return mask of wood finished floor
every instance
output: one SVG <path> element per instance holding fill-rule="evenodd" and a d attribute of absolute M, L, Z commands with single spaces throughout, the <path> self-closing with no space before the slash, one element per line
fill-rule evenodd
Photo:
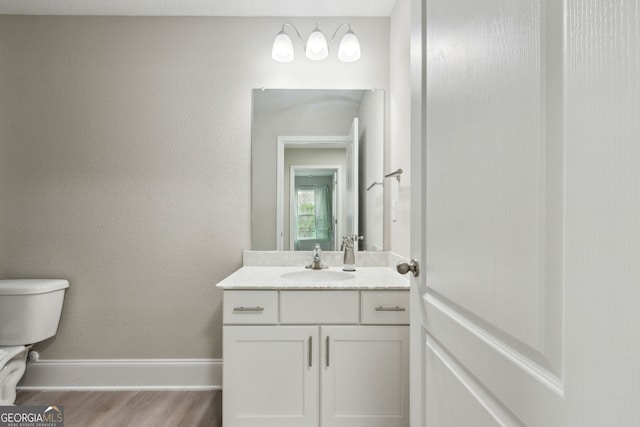
<path fill-rule="evenodd" d="M 64 407 L 64 427 L 127 427 L 131 426 L 150 427 L 222 427 L 222 391 L 18 391 L 16 405 L 22 406 L 57 405 Z"/>

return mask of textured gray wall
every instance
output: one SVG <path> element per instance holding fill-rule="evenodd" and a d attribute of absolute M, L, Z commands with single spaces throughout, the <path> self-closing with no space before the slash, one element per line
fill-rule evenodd
<path fill-rule="evenodd" d="M 294 63 L 282 64 L 270 60 L 271 43 L 285 19 L 265 18 L 185 18 L 0 16 L 0 278 L 59 277 L 71 280 L 57 337 L 35 347 L 48 359 L 117 358 L 221 358 L 221 293 L 213 285 L 241 265 L 241 250 L 250 247 L 251 89 L 256 87 L 289 88 L 389 88 L 389 19 L 349 19 L 363 46 L 362 60 L 353 64 L 340 64 L 333 51 L 326 62 L 314 63 L 303 58 L 301 43 L 296 45 L 298 57 Z M 310 32 L 316 20 L 288 18 L 306 34 Z M 320 26 L 327 34 L 345 19 L 320 19 Z"/>

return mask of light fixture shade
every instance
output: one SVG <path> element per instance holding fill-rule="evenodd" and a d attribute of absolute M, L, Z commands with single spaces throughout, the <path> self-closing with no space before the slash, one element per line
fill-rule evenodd
<path fill-rule="evenodd" d="M 316 27 L 309 37 L 306 44 L 306 54 L 307 58 L 311 60 L 316 61 L 324 60 L 328 55 L 328 47 L 326 39 L 322 32 Z"/>
<path fill-rule="evenodd" d="M 291 39 L 284 31 L 280 31 L 276 37 L 273 43 L 272 52 L 272 57 L 275 61 L 282 62 L 290 62 L 294 60 L 294 52 L 292 43 Z"/>
<path fill-rule="evenodd" d="M 355 34 L 350 30 L 342 37 L 339 47 L 338 57 L 341 61 L 346 62 L 354 62 L 360 59 L 361 55 L 360 45 L 358 40 Z"/>

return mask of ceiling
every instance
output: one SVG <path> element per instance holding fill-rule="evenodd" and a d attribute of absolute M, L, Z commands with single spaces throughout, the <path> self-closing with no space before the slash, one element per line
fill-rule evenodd
<path fill-rule="evenodd" d="M 0 14 L 23 15 L 113 15 L 136 16 L 202 16 L 289 17 L 386 17 L 391 15 L 395 0 L 1 0 L 0 5 Z"/>

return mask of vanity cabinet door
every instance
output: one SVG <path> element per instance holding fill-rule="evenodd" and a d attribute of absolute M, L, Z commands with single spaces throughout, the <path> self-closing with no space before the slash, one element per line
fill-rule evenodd
<path fill-rule="evenodd" d="M 223 377 L 224 395 L 223 406 L 223 426 L 228 427 L 317 427 L 319 418 L 319 403 L 318 399 L 319 381 L 319 330 L 317 326 L 224 326 L 223 348 L 224 352 Z"/>
<path fill-rule="evenodd" d="M 409 332 L 407 326 L 321 326 L 321 427 L 409 427 Z"/>

